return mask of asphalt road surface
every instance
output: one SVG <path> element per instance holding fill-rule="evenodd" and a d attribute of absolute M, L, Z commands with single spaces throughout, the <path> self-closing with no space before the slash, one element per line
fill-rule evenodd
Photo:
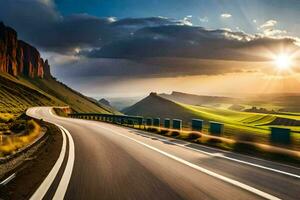
<path fill-rule="evenodd" d="M 60 117 L 55 115 L 49 107 L 30 108 L 26 114 L 59 125 L 63 135 L 63 143 L 60 155 L 52 170 L 42 184 L 36 190 L 31 199 L 82 199 L 86 200 L 101 199 L 134 199 L 138 200 L 151 199 L 223 199 L 300 199 L 300 169 L 272 162 L 210 148 L 141 131 L 106 123 L 95 121 Z"/>

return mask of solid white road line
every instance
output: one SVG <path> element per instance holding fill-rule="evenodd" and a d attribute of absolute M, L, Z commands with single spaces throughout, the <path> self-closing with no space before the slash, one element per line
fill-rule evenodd
<path fill-rule="evenodd" d="M 5 185 L 16 177 L 16 173 L 11 174 L 8 178 L 7 178 L 0 183 L 0 186 L 4 186 Z"/>
<path fill-rule="evenodd" d="M 166 141 L 177 146 L 179 146 L 195 151 L 208 155 L 225 159 L 236 162 L 251 166 L 266 170 L 289 176 L 300 179 L 300 175 L 295 174 L 277 169 L 257 164 L 242 160 L 234 158 L 229 157 L 224 155 L 216 155 L 216 153 L 210 153 L 206 151 L 197 149 L 181 144 L 176 143 L 171 141 L 167 139 L 164 140 Z M 50 109 L 49 111 L 50 115 L 57 117 L 57 116 L 52 113 Z M 203 148 L 208 148 L 214 150 L 216 149 L 205 147 Z M 154 138 L 156 136 L 152 134 L 151 134 Z M 146 134 L 140 133 L 144 135 Z M 189 144 L 192 144 L 190 143 L 186 142 Z M 163 139 L 158 138 L 161 140 Z M 76 118 L 75 120 L 77 120 Z"/>
<path fill-rule="evenodd" d="M 221 158 L 236 162 L 251 166 L 278 173 L 296 178 L 300 179 L 300 175 L 295 174 L 276 169 L 253 163 L 246 161 L 233 158 L 226 156 L 220 153 L 210 153 L 206 151 L 186 146 L 186 144 L 179 144 L 171 141 L 167 138 L 165 139 L 157 138 L 161 141 L 165 141 L 175 145 L 178 146 L 191 150 L 199 152 L 207 155 Z M 156 137 L 155 135 L 151 134 L 152 137 Z M 148 135 L 141 133 L 140 133 L 146 136 Z M 188 142 L 187 142 L 187 144 L 193 144 Z M 212 148 L 211 148 L 209 149 L 216 150 Z M 206 148 L 208 147 L 203 147 Z"/>
<path fill-rule="evenodd" d="M 222 154 L 211 153 L 201 150 L 193 148 L 178 144 L 178 146 L 181 146 L 188 149 L 203 153 L 209 155 L 225 159 L 248 165 L 263 169 L 278 173 L 289 176 L 300 179 L 300 175 L 298 175 L 291 173 L 276 169 L 264 166 L 257 164 L 256 164 L 249 162 L 237 159 L 226 156 L 225 156 Z"/>
<path fill-rule="evenodd" d="M 69 141 L 69 156 L 67 164 L 64 172 L 57 189 L 53 199 L 64 199 L 65 194 L 67 190 L 68 184 L 69 184 L 73 169 L 75 157 L 75 153 L 74 142 L 71 135 L 68 130 L 67 130 L 63 127 L 58 125 L 60 128 L 64 130 L 68 137 Z"/>
<path fill-rule="evenodd" d="M 42 199 L 45 195 L 49 189 L 53 182 L 63 162 L 66 152 L 66 139 L 68 139 L 69 143 L 69 151 L 67 163 L 62 177 L 55 193 L 53 199 L 64 199 L 65 194 L 70 180 L 73 169 L 75 157 L 75 151 L 74 142 L 72 137 L 68 130 L 67 130 L 63 127 L 57 124 L 53 123 L 54 124 L 60 128 L 63 138 L 63 142 L 62 149 L 60 153 L 60 155 L 54 166 L 46 178 L 35 193 L 33 195 L 30 199 L 35 200 Z M 35 115 L 38 109 L 40 108 L 33 108 L 29 114 Z M 51 107 L 49 110 L 50 115 L 54 115 L 51 111 Z"/>
<path fill-rule="evenodd" d="M 45 195 L 52 184 L 63 162 L 65 156 L 66 150 L 66 136 L 62 129 L 61 128 L 61 133 L 63 137 L 63 142 L 61 151 L 58 159 L 48 175 L 39 187 L 31 197 L 30 199 L 33 200 L 39 200 L 43 199 L 44 195 Z"/>
<path fill-rule="evenodd" d="M 103 127 L 102 128 L 115 133 L 121 136 L 133 141 L 146 147 L 159 153 L 179 162 L 208 175 L 226 182 L 250 192 L 267 199 L 274 200 L 279 200 L 280 198 L 274 196 L 252 187 L 245 184 L 229 178 L 216 173 L 204 168 L 187 161 L 183 159 L 168 153 L 157 148 L 140 141 L 130 137 L 122 134 L 109 128 Z"/>

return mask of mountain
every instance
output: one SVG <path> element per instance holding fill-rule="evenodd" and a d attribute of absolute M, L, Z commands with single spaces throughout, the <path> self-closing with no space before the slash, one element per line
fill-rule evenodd
<path fill-rule="evenodd" d="M 92 112 L 111 113 L 113 110 L 109 108 L 92 101 L 87 97 L 79 93 L 60 82 L 59 82 L 50 74 L 50 67 L 47 60 L 44 61 L 37 49 L 24 41 L 18 40 L 16 31 L 0 22 L 0 112 L 4 113 L 8 112 L 13 113 L 18 113 L 24 111 L 26 108 L 34 106 L 64 106 L 68 105 L 76 112 Z"/>
<path fill-rule="evenodd" d="M 103 98 L 98 101 L 98 102 L 108 106 L 111 106 L 109 101 Z"/>
<path fill-rule="evenodd" d="M 174 102 L 170 100 L 164 98 L 160 96 L 156 93 L 150 93 L 150 95 L 133 105 L 123 110 L 122 112 L 128 115 L 137 115 L 147 117 L 159 117 L 163 119 L 164 118 L 173 118 L 186 119 L 188 120 L 196 116 L 193 112 Z"/>
<path fill-rule="evenodd" d="M 217 103 L 227 103 L 232 104 L 239 101 L 239 99 L 235 98 L 228 97 L 212 96 L 197 95 L 184 93 L 180 92 L 173 91 L 171 94 L 167 94 L 163 93 L 164 94 L 158 94 L 162 97 L 170 100 L 179 102 L 192 105 L 210 104 Z"/>

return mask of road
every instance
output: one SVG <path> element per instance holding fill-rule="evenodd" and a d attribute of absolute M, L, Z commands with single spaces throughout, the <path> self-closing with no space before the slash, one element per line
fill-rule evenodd
<path fill-rule="evenodd" d="M 228 153 L 218 150 L 141 131 L 102 122 L 67 118 L 56 116 L 49 107 L 30 108 L 26 114 L 58 125 L 62 131 L 64 141 L 60 156 L 50 173 L 33 195 L 31 199 L 114 199 L 231 199 L 300 199 L 300 169 L 272 162 L 232 153 Z"/>

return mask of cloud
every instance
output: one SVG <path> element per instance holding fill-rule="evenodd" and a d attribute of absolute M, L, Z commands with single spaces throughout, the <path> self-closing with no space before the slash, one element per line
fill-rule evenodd
<path fill-rule="evenodd" d="M 286 30 L 282 30 L 278 29 L 275 28 L 278 23 L 276 20 L 269 20 L 267 21 L 258 28 L 258 30 L 261 30 L 263 34 L 261 34 L 267 37 L 281 37 L 288 33 L 287 32 Z"/>
<path fill-rule="evenodd" d="M 273 27 L 277 24 L 277 21 L 275 20 L 269 20 L 267 21 L 259 27 L 261 28 L 262 29 Z"/>
<path fill-rule="evenodd" d="M 193 25 L 192 22 L 192 15 L 187 15 L 189 16 L 184 17 L 182 21 L 184 25 L 192 26 Z"/>
<path fill-rule="evenodd" d="M 76 48 L 86 49 L 87 48 L 97 48 L 112 41 L 127 37 L 140 28 L 147 27 L 169 25 L 183 25 L 187 23 L 188 19 L 184 20 L 175 20 L 162 17 L 138 18 L 128 18 L 119 20 L 113 17 L 100 18 L 86 14 L 75 14 L 67 16 L 62 16 L 56 9 L 53 1 L 47 0 L 13 0 L 0 0 L 0 19 L 6 24 L 16 29 L 20 38 L 29 42 L 35 45 L 39 48 L 45 51 L 53 51 L 63 53 L 73 53 Z"/>
<path fill-rule="evenodd" d="M 55 73 L 54 74 L 63 78 L 70 78 L 74 79 L 82 77 L 88 78 L 97 77 L 105 77 L 142 78 L 157 77 L 155 78 L 164 77 L 174 77 L 196 75 L 215 75 L 231 73 L 254 72 L 254 66 L 257 67 L 259 63 L 251 64 L 244 62 L 229 61 L 207 60 L 180 58 L 172 58 L 151 58 L 129 59 L 94 58 L 84 58 L 80 59 L 64 58 L 65 62 L 57 61 Z M 53 60 L 58 57 L 53 56 Z"/>
<path fill-rule="evenodd" d="M 224 13 L 220 15 L 222 19 L 223 18 L 226 19 L 227 18 L 231 18 L 233 16 L 229 13 Z"/>
<path fill-rule="evenodd" d="M 250 61 L 265 60 L 265 58 L 259 53 L 256 54 L 252 52 L 260 52 L 257 50 L 266 49 L 274 49 L 278 48 L 282 45 L 291 47 L 292 48 L 297 48 L 295 44 L 296 40 L 292 38 L 272 38 L 262 34 L 260 35 L 252 35 L 241 31 L 235 32 L 229 29 L 208 30 L 201 27 L 169 25 L 168 26 L 146 27 L 138 30 L 130 37 L 109 43 L 101 47 L 101 48 L 89 51 L 81 51 L 82 55 L 94 58 L 125 58 L 130 59 L 156 57 L 171 57 L 190 58 L 213 59 L 238 60 Z"/>
<path fill-rule="evenodd" d="M 207 16 L 201 18 L 200 16 L 199 21 L 203 23 L 207 23 L 209 20 Z"/>
<path fill-rule="evenodd" d="M 54 2 L 49 0 L 0 0 L 0 19 L 17 30 L 20 38 L 29 42 L 41 49 L 45 55 L 50 58 L 50 63 L 54 65 L 58 72 L 64 73 L 64 70 L 74 76 L 155 76 L 180 76 L 198 74 L 212 75 L 238 71 L 238 67 L 234 68 L 229 65 L 218 65 L 212 64 L 212 60 L 243 61 L 266 61 L 262 50 L 271 50 L 285 46 L 293 49 L 300 48 L 294 44 L 300 43 L 298 38 L 284 36 L 285 31 L 273 28 L 277 24 L 271 19 L 262 25 L 262 32 L 258 34 L 248 34 L 239 29 L 235 31 L 228 29 L 221 29 L 209 30 L 202 27 L 192 25 L 192 16 L 188 15 L 181 20 L 163 17 L 133 18 L 120 19 L 113 17 L 102 18 L 82 13 L 63 16 L 57 11 Z M 225 18 L 232 15 L 224 13 Z M 211 60 L 204 63 L 203 59 Z"/>

